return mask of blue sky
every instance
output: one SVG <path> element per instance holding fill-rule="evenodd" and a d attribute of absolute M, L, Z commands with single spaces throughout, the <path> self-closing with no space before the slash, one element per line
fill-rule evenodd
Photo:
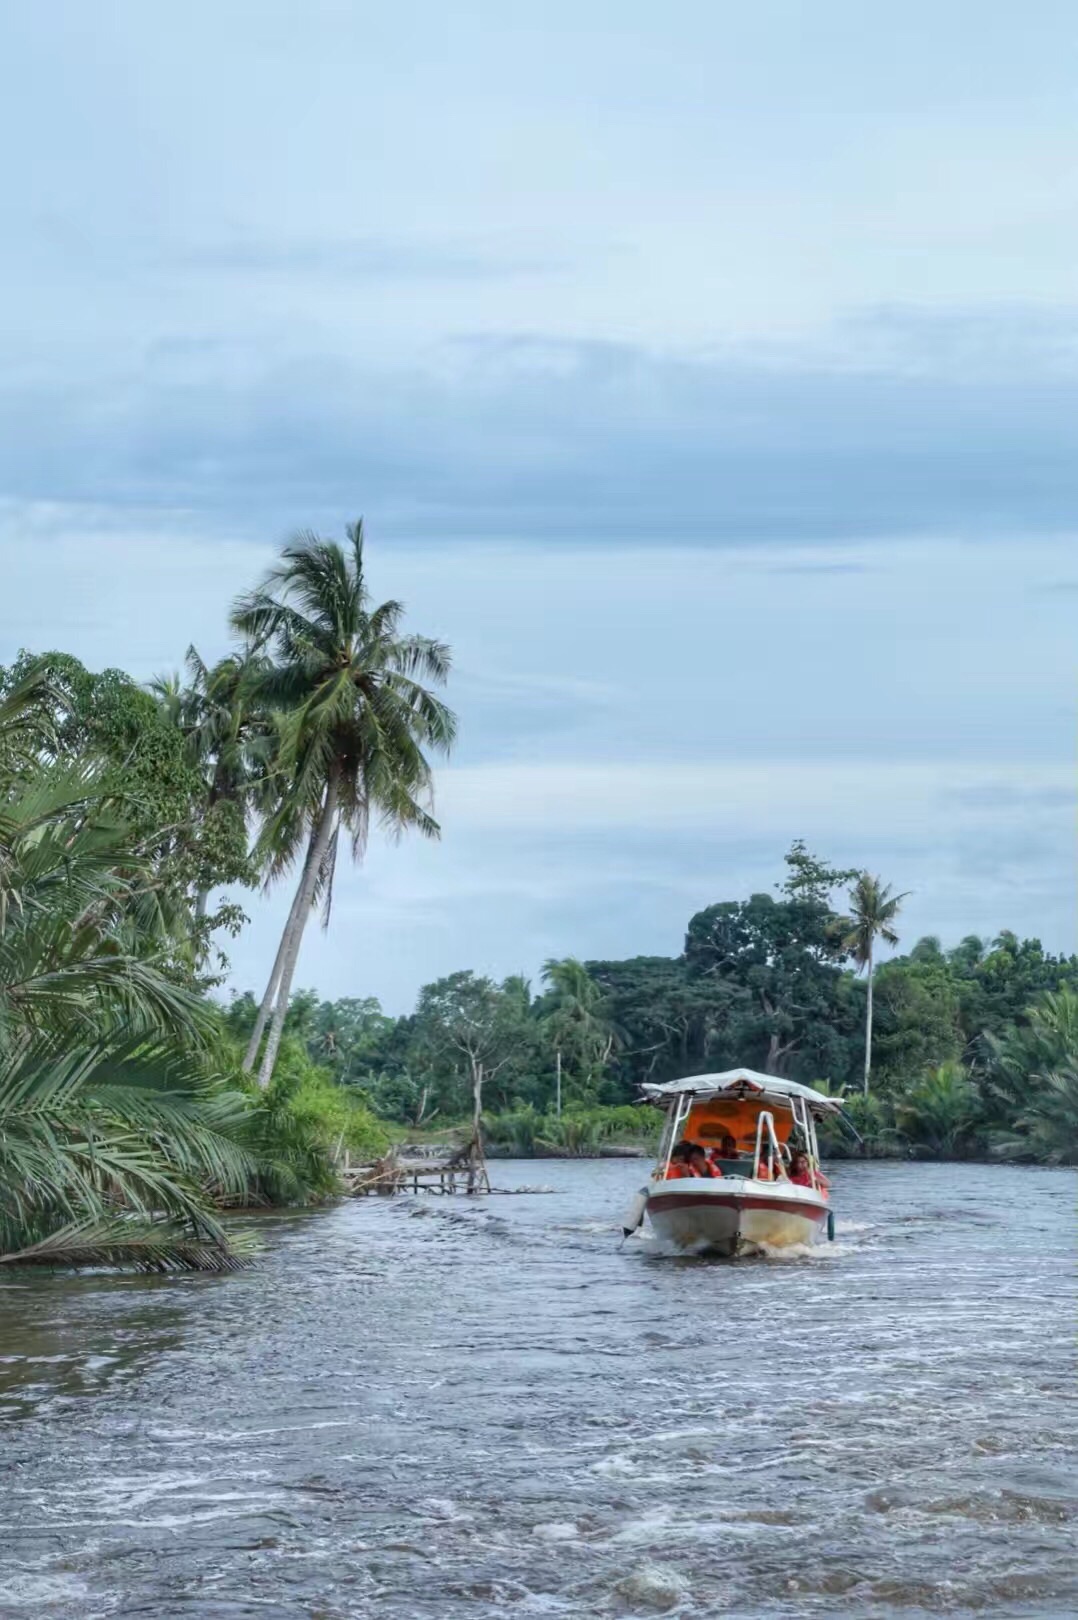
<path fill-rule="evenodd" d="M 367 516 L 375 588 L 406 597 L 417 626 L 454 643 L 462 745 L 439 781 L 440 847 L 373 847 L 364 868 L 343 876 L 331 937 L 309 936 L 299 977 L 331 993 L 375 993 L 403 1008 L 422 980 L 460 965 L 534 973 L 545 955 L 674 951 L 698 906 L 772 884 L 793 836 L 908 888 L 907 933 L 1037 932 L 1057 949 L 1075 946 L 1074 802 L 1078 312 L 1075 301 L 1078 21 L 1065 5 L 870 8 L 845 2 L 732 4 L 500 6 L 194 3 L 181 9 L 52 0 L 0 20 L 7 89 L 0 111 L 0 325 L 6 362 L 0 375 L 0 659 L 20 645 L 59 645 L 142 676 L 178 665 L 188 641 L 220 651 L 226 607 L 291 528 Z M 268 902 L 233 955 L 241 984 L 264 974 L 281 901 Z"/>

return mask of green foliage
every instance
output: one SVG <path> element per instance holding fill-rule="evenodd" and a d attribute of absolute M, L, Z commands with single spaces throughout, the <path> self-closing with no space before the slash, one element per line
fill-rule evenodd
<path fill-rule="evenodd" d="M 1028 1020 L 1000 1037 L 990 1033 L 984 1040 L 985 1061 L 981 1079 L 982 1106 L 995 1154 L 1026 1161 L 1065 1164 L 1078 1163 L 1078 993 L 1068 985 L 1056 992 L 1046 992 L 1030 1011 Z"/>
<path fill-rule="evenodd" d="M 124 825 L 129 844 L 149 866 L 145 881 L 173 911 L 178 921 L 171 944 L 173 974 L 185 974 L 191 982 L 216 929 L 234 932 L 243 919 L 239 909 L 225 900 L 211 916 L 194 915 L 194 895 L 229 882 L 253 882 L 243 811 L 232 802 L 215 802 L 171 710 L 119 670 L 91 673 L 74 657 L 56 651 L 34 656 L 23 651 L 10 670 L 0 670 L 0 695 L 35 689 L 32 717 L 48 748 L 39 748 L 26 768 L 32 777 L 45 755 L 76 770 L 94 763 L 102 802 Z"/>
<path fill-rule="evenodd" d="M 806 901 L 815 905 L 827 907 L 834 890 L 860 877 L 856 869 L 833 868 L 808 851 L 804 840 L 796 838 L 784 858 L 787 875 L 780 888 L 789 900 Z"/>
<path fill-rule="evenodd" d="M 528 1089 L 536 1061 L 540 1030 L 525 987 L 519 979 L 509 979 L 502 985 L 470 972 L 457 972 L 422 988 L 409 1032 L 409 1072 L 425 1084 L 443 1116 L 458 1117 L 473 1111 L 478 1090 L 485 1104 L 498 1110 Z"/>
<path fill-rule="evenodd" d="M 520 1108 L 485 1118 L 484 1129 L 488 1142 L 515 1157 L 526 1158 L 536 1156 L 590 1156 L 600 1151 L 604 1144 L 616 1143 L 650 1149 L 657 1148 L 663 1119 L 658 1110 L 645 1106 L 630 1106 L 599 1108 L 574 1107 L 559 1117 L 551 1113 L 543 1114 L 531 1106 Z"/>
<path fill-rule="evenodd" d="M 543 975 L 546 992 L 537 1011 L 546 1040 L 561 1060 L 563 1100 L 596 1101 L 604 1069 L 616 1043 L 615 1033 L 605 1014 L 601 988 L 582 963 L 573 957 L 564 960 L 550 959 L 544 964 Z"/>
<path fill-rule="evenodd" d="M 892 895 L 890 887 L 868 873 L 859 873 L 850 894 L 850 916 L 839 919 L 838 928 L 843 950 L 849 953 L 859 968 L 869 967 L 872 961 L 877 939 L 892 946 L 898 944 L 898 935 L 893 925 L 906 895 Z"/>
<path fill-rule="evenodd" d="M 163 727 L 155 703 L 114 672 L 92 678 L 71 660 L 53 659 L 5 680 L 0 699 L 0 1265 L 120 1265 L 144 1270 L 227 1269 L 241 1262 L 250 1244 L 222 1226 L 218 1209 L 277 1200 L 306 1201 L 337 1189 L 334 1161 L 344 1150 L 365 1158 L 385 1148 L 387 1136 L 356 1093 L 338 1086 L 294 1038 L 271 1091 L 257 1094 L 242 1078 L 226 1031 L 247 1013 L 241 1001 L 221 1016 L 202 996 L 189 969 L 197 935 L 189 875 L 180 875 L 176 850 L 201 836 L 197 795 L 179 730 Z M 159 827 L 154 817 L 184 811 L 186 825 Z"/>
<path fill-rule="evenodd" d="M 885 963 L 877 969 L 875 979 L 875 1021 L 873 1043 L 873 1084 L 875 1090 L 889 1095 L 911 1078 L 960 1057 L 966 1042 L 962 1025 L 960 988 L 943 956 L 917 956 L 917 948 L 907 959 Z"/>
<path fill-rule="evenodd" d="M 299 1038 L 284 1037 L 271 1084 L 264 1089 L 240 1072 L 238 1051 L 234 1054 L 235 1075 L 248 1096 L 248 1139 L 259 1167 L 244 1189 L 244 1203 L 297 1204 L 316 1202 L 341 1190 L 335 1166 L 342 1161 L 345 1151 L 361 1162 L 380 1156 L 389 1147 L 389 1135 L 357 1094 L 336 1084 L 326 1070 L 312 1062 Z"/>
<path fill-rule="evenodd" d="M 155 884 L 152 858 L 119 819 L 107 769 L 98 763 L 47 764 L 25 751 L 16 766 L 0 764 L 0 1264 L 125 1264 L 144 1269 L 229 1267 L 240 1253 L 214 1214 L 214 1203 L 237 1195 L 255 1168 L 245 1141 L 243 1100 L 202 1058 L 202 1044 L 212 1019 L 208 1008 L 167 971 L 174 918 L 167 889 Z"/>
<path fill-rule="evenodd" d="M 689 922 L 684 955 L 689 974 L 710 982 L 724 997 L 723 1052 L 737 1052 L 730 1060 L 796 1079 L 812 1073 L 830 1073 L 848 1062 L 841 966 L 844 951 L 837 937 L 834 915 L 823 900 L 809 896 L 777 901 L 763 893 L 742 902 L 724 902 L 697 913 Z"/>
<path fill-rule="evenodd" d="M 821 1148 L 825 1156 L 839 1158 L 851 1157 L 888 1158 L 909 1156 L 909 1142 L 899 1131 L 895 1120 L 893 1101 L 875 1094 L 865 1095 L 860 1089 L 843 1095 L 843 1107 L 848 1120 L 858 1134 L 859 1142 L 850 1136 L 840 1123 L 832 1119 L 821 1121 L 819 1128 Z M 829 1091 L 828 1085 L 817 1082 L 820 1090 Z"/>
<path fill-rule="evenodd" d="M 878 966 L 875 981 L 874 1096 L 853 1096 L 863 1060 L 866 985 L 848 963 L 850 925 L 829 907 L 832 890 L 851 876 L 794 846 L 780 900 L 760 895 L 707 908 L 690 919 L 683 956 L 582 964 L 571 958 L 546 963 L 544 992 L 534 999 L 523 980 L 493 981 L 462 971 L 423 988 L 414 1015 L 390 1020 L 371 999 L 319 1004 L 313 994 L 294 998 L 288 1025 L 304 1038 L 309 1054 L 357 1089 L 378 1117 L 415 1126 L 458 1122 L 471 1112 L 473 1078 L 481 1071 L 491 1141 L 518 1154 L 577 1151 L 606 1140 L 611 1121 L 627 1108 L 622 1129 L 634 1140 L 641 1126 L 630 1107 L 642 1084 L 746 1063 L 845 1095 L 847 1112 L 865 1142 L 862 1150 L 835 1128 L 827 1131 L 828 1152 L 970 1158 L 991 1152 L 1063 1163 L 1071 1151 L 1066 1133 L 1074 1073 L 1078 1068 L 1078 960 L 1047 955 L 1039 943 L 1002 933 L 991 945 L 971 936 L 947 953 L 933 937 Z M 555 1115 L 556 1058 L 562 1052 L 563 1115 Z M 883 885 L 872 879 L 877 911 L 896 902 Z M 250 999 L 236 1002 L 232 1018 L 254 1013 Z"/>
<path fill-rule="evenodd" d="M 967 1071 L 960 1062 L 953 1060 L 928 1071 L 894 1101 L 895 1126 L 917 1155 L 935 1158 L 962 1158 L 970 1156 L 982 1145 L 978 1135 L 978 1100 L 976 1090 Z"/>

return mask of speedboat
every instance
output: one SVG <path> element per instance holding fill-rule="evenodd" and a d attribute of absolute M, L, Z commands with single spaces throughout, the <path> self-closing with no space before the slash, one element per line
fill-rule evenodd
<path fill-rule="evenodd" d="M 824 1233 L 832 1239 L 834 1228 L 827 1183 L 819 1168 L 816 1120 L 831 1114 L 844 1119 L 840 1101 L 799 1083 L 745 1068 L 643 1086 L 644 1099 L 666 1111 L 666 1120 L 658 1157 L 649 1184 L 639 1191 L 624 1219 L 623 1230 L 627 1236 L 647 1219 L 658 1238 L 683 1252 L 710 1252 L 724 1256 L 815 1243 Z M 708 1150 L 713 1176 L 677 1175 L 680 1144 L 694 1144 Z M 800 1152 L 808 1157 L 808 1186 L 790 1180 L 791 1157 Z"/>

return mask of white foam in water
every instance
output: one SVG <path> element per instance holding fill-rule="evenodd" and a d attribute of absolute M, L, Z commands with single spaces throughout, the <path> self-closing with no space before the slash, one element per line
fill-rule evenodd
<path fill-rule="evenodd" d="M 620 1453 L 600 1460 L 591 1465 L 590 1472 L 601 1477 L 614 1478 L 626 1478 L 635 1476 L 639 1471 L 639 1465 L 630 1455 Z"/>
<path fill-rule="evenodd" d="M 661 1507 L 645 1513 L 623 1525 L 612 1539 L 616 1543 L 646 1541 L 655 1543 L 667 1539 L 679 1532 L 681 1520 L 671 1509 Z"/>
<path fill-rule="evenodd" d="M 615 1592 L 624 1599 L 634 1604 L 661 1611 L 673 1608 L 689 1591 L 688 1582 L 678 1572 L 653 1564 L 646 1564 L 629 1574 L 615 1586 Z"/>
<path fill-rule="evenodd" d="M 555 1521 L 533 1527 L 533 1535 L 542 1540 L 552 1542 L 569 1542 L 577 1539 L 579 1532 L 576 1524 L 568 1521 Z"/>
<path fill-rule="evenodd" d="M 55 1613 L 59 1605 L 69 1606 L 65 1611 L 72 1614 L 84 1607 L 89 1594 L 89 1585 L 75 1575 L 26 1573 L 0 1585 L 0 1603 L 17 1608 L 19 1612 L 32 1608 L 49 1608 Z"/>
<path fill-rule="evenodd" d="M 812 1244 L 793 1244 L 780 1247 L 772 1247 L 768 1245 L 759 1245 L 760 1256 L 768 1261 L 805 1261 L 822 1262 L 842 1258 L 854 1252 L 853 1246 L 833 1242 Z"/>
<path fill-rule="evenodd" d="M 434 1518 L 448 1522 L 474 1521 L 475 1514 L 462 1509 L 456 1502 L 449 1498 L 428 1497 L 421 1500 L 418 1505 L 421 1511 Z"/>

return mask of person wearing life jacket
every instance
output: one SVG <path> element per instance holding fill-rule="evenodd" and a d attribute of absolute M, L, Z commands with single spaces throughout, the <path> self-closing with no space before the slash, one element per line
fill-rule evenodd
<path fill-rule="evenodd" d="M 800 1151 L 794 1155 L 789 1176 L 791 1184 L 808 1187 L 816 1186 L 826 1197 L 829 1191 L 829 1181 L 817 1168 L 814 1179 L 809 1157 L 806 1152 Z"/>
<path fill-rule="evenodd" d="M 694 1174 L 689 1163 L 689 1155 L 693 1144 L 683 1141 L 677 1144 L 672 1150 L 665 1174 L 665 1179 L 672 1179 L 691 1178 Z"/>
<path fill-rule="evenodd" d="M 760 1149 L 760 1167 L 757 1173 L 757 1181 L 786 1181 L 786 1167 L 780 1152 L 776 1153 L 769 1143 L 764 1149 Z"/>
<path fill-rule="evenodd" d="M 704 1147 L 698 1144 L 690 1144 L 688 1160 L 691 1175 L 704 1178 L 721 1178 L 723 1174 L 721 1167 L 713 1163 Z"/>

